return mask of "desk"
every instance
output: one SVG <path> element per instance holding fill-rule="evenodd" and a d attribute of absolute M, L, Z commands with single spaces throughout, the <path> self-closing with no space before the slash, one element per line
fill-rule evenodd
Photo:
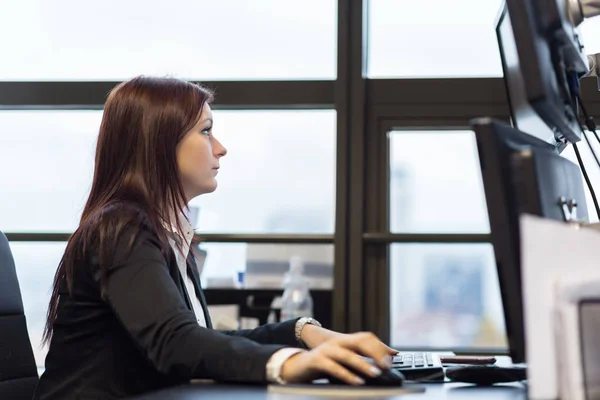
<path fill-rule="evenodd" d="M 231 385 L 198 383 L 166 389 L 134 398 L 138 400 L 203 400 L 207 399 L 226 400 L 281 400 L 342 399 L 344 397 L 327 397 L 271 393 L 267 392 L 266 386 Z M 497 385 L 490 387 L 477 387 L 472 385 L 456 383 L 430 383 L 422 384 L 427 390 L 423 393 L 377 398 L 381 400 L 390 400 L 394 399 L 403 400 L 522 400 L 527 399 L 525 387 L 521 384 Z"/>

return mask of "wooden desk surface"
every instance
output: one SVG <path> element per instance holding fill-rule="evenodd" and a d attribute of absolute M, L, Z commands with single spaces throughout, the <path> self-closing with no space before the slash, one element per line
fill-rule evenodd
<path fill-rule="evenodd" d="M 195 383 L 171 388 L 136 397 L 139 400 L 157 400 L 161 399 L 178 400 L 202 400 L 206 399 L 225 400 L 288 400 L 339 399 L 344 397 L 320 396 L 312 396 L 293 394 L 269 393 L 266 386 L 231 385 L 202 383 Z M 471 385 L 455 383 L 430 383 L 419 385 L 427 388 L 424 393 L 409 394 L 375 398 L 382 400 L 390 400 L 394 399 L 405 400 L 521 400 L 526 400 L 526 389 L 522 384 L 497 385 L 489 387 L 479 387 Z"/>

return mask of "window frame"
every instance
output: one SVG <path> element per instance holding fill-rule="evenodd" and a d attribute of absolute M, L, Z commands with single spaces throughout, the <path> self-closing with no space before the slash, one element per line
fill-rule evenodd
<path fill-rule="evenodd" d="M 389 151 L 387 135 L 391 129 L 468 129 L 470 119 L 488 115 L 508 122 L 509 115 L 503 78 L 385 79 L 367 79 L 368 13 L 368 0 L 337 0 L 337 76 L 335 80 L 281 81 L 201 81 L 218 92 L 218 99 L 214 109 L 335 109 L 337 114 L 335 230 L 333 235 L 210 234 L 202 233 L 198 238 L 206 242 L 271 243 L 334 243 L 334 286 L 332 302 L 333 329 L 345 332 L 371 330 L 385 341 L 389 341 L 389 244 L 394 243 L 468 243 L 489 242 L 489 234 L 392 234 L 389 229 Z M 65 81 L 61 82 L 4 82 L 0 83 L 0 109 L 102 109 L 106 95 L 118 82 Z M 600 96 L 595 78 L 585 78 L 582 82 L 582 96 L 590 113 L 600 117 Z M 6 233 L 9 241 L 67 241 L 71 233 Z"/>

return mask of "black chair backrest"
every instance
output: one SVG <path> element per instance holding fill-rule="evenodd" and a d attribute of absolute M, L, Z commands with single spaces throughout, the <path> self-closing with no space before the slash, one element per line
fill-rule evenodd
<path fill-rule="evenodd" d="M 0 231 L 0 399 L 9 399 L 13 400 L 32 399 L 34 391 L 38 378 L 36 365 L 27 329 L 21 296 L 13 257 L 6 236 Z"/>

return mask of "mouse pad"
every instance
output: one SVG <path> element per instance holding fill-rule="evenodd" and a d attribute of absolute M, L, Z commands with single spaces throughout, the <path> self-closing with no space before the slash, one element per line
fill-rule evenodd
<path fill-rule="evenodd" d="M 274 384 L 268 385 L 267 391 L 275 393 L 298 394 L 317 396 L 325 396 L 351 398 L 351 397 L 370 398 L 368 397 L 378 398 L 385 396 L 390 396 L 425 392 L 425 387 L 414 385 L 406 385 L 399 387 L 354 386 L 344 385 L 336 385 L 325 383 L 313 383 L 311 384 L 283 384 L 285 385 Z"/>

